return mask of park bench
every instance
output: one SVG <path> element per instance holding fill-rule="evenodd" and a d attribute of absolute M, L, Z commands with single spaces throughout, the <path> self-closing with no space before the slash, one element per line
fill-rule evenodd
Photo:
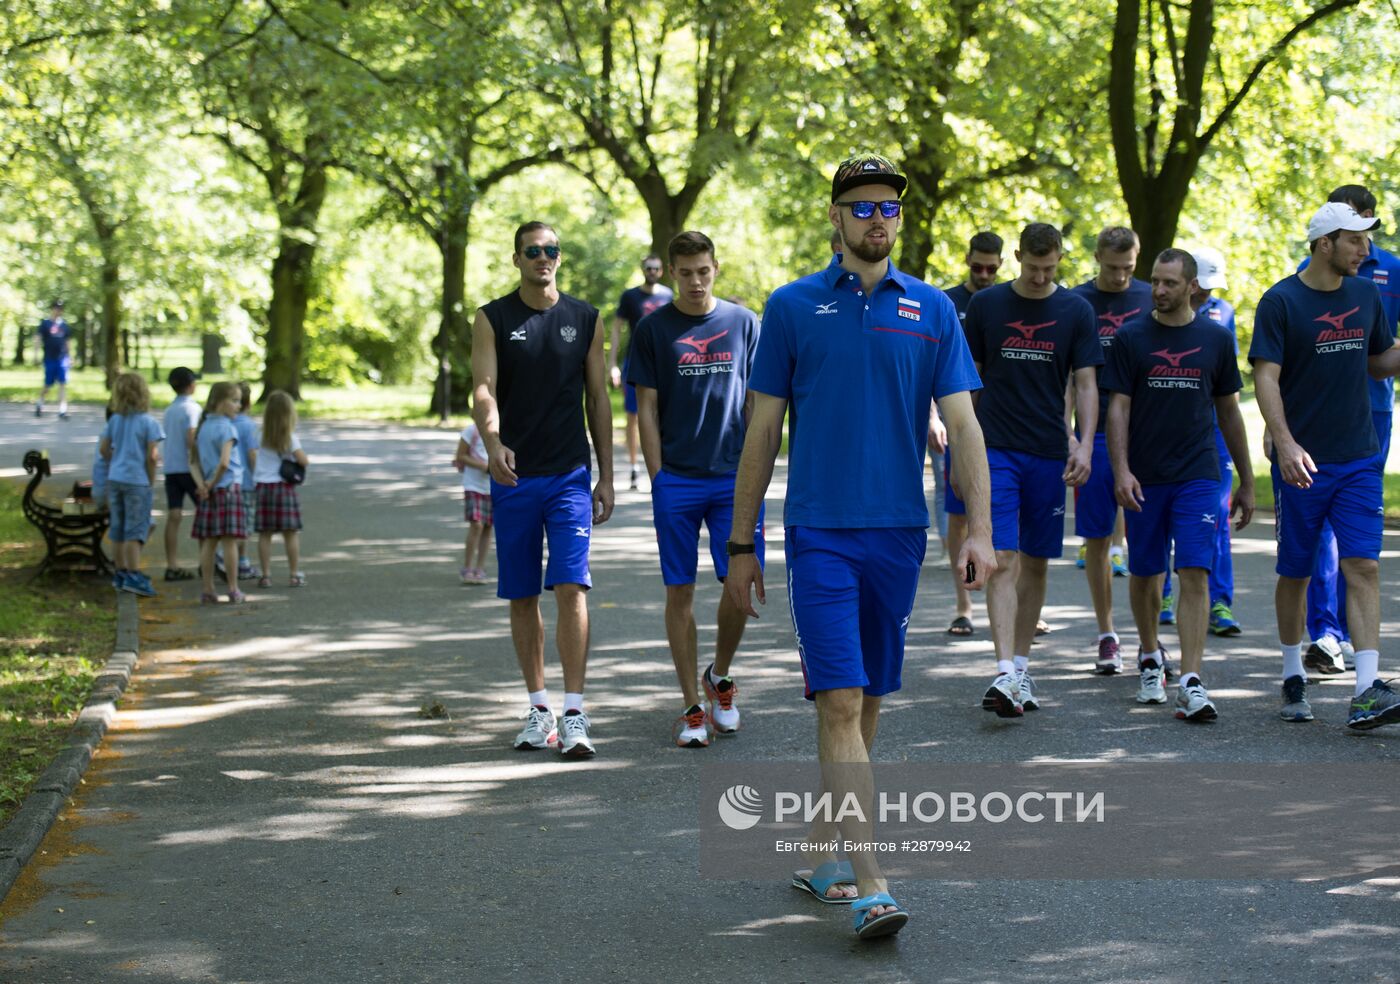
<path fill-rule="evenodd" d="M 35 577 L 50 571 L 85 571 L 109 575 L 114 570 L 101 545 L 109 525 L 109 515 L 105 509 L 75 513 L 39 500 L 35 494 L 43 479 L 51 475 L 50 464 L 46 451 L 28 450 L 23 459 L 24 470 L 33 476 L 23 494 L 22 505 L 24 516 L 42 533 L 46 544 L 46 555 L 36 572 Z M 81 505 L 75 502 L 67 505 L 81 509 Z"/>

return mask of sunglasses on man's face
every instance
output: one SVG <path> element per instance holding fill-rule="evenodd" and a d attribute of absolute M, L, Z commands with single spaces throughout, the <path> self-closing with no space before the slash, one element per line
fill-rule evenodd
<path fill-rule="evenodd" d="M 542 246 L 538 245 L 533 245 L 526 247 L 522 250 L 522 255 L 531 260 L 538 259 L 542 254 L 552 260 L 556 259 L 560 256 L 561 250 L 559 246 L 551 244 Z"/>
<path fill-rule="evenodd" d="M 644 272 L 651 273 L 660 273 L 662 268 L 659 266 L 647 266 L 643 268 Z"/>
<path fill-rule="evenodd" d="M 881 202 L 865 201 L 857 201 L 837 202 L 837 206 L 849 208 L 853 217 L 862 220 L 871 218 L 874 214 L 877 207 L 884 218 L 891 219 L 898 217 L 902 209 L 902 203 L 897 200 L 886 200 Z"/>
<path fill-rule="evenodd" d="M 999 264 L 991 264 L 969 263 L 969 269 L 973 274 L 987 275 L 996 273 L 999 269 Z"/>

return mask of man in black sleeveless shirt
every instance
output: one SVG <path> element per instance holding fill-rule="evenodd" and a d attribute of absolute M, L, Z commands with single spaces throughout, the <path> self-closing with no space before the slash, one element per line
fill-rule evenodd
<path fill-rule="evenodd" d="M 588 644 L 587 590 L 591 585 L 588 556 L 592 525 L 606 522 L 614 508 L 611 405 L 608 395 L 601 314 L 593 306 L 559 291 L 555 279 L 562 256 L 556 232 L 544 222 L 527 222 L 516 231 L 513 262 L 522 275 L 519 289 L 478 309 L 473 326 L 474 415 L 488 454 L 499 569 L 498 596 L 509 600 L 512 636 L 531 706 L 515 747 L 522 749 L 557 747 L 567 757 L 586 757 L 594 753 L 582 704 Z M 544 629 L 539 603 L 544 540 L 547 535 L 550 555 L 542 586 L 554 591 L 558 608 L 556 640 L 564 675 L 565 715 L 558 720 L 550 709 L 544 675 Z M 584 427 L 584 406 L 598 461 L 598 483 L 589 496 L 590 451 Z"/>

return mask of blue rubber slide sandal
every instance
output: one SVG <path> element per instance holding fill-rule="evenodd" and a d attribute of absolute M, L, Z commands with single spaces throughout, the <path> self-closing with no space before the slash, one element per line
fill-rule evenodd
<path fill-rule="evenodd" d="M 849 862 L 841 861 L 830 861 L 818 867 L 805 877 L 798 873 L 794 874 L 792 881 L 793 887 L 807 892 L 825 904 L 850 904 L 855 900 L 850 897 L 829 897 L 826 893 L 833 886 L 846 884 L 855 885 L 856 879 L 853 869 Z"/>
<path fill-rule="evenodd" d="M 908 921 L 909 917 L 888 893 L 877 893 L 857 900 L 852 905 L 855 932 L 858 938 L 864 940 L 897 934 Z M 867 916 L 868 911 L 877 906 L 895 906 L 895 911 L 876 916 Z"/>

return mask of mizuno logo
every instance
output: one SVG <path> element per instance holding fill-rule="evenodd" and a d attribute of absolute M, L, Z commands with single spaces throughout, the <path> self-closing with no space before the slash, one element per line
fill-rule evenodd
<path fill-rule="evenodd" d="M 838 313 L 836 309 L 837 301 L 833 301 L 825 304 L 821 304 L 816 307 L 815 314 L 820 315 Z"/>
<path fill-rule="evenodd" d="M 1210 513 L 1203 513 L 1201 519 L 1202 523 L 1207 523 L 1213 525 L 1216 523 L 1216 518 L 1214 514 Z"/>
<path fill-rule="evenodd" d="M 576 532 L 576 536 L 585 537 L 589 537 L 590 531 L 588 527 L 583 527 L 575 527 Z"/>
<path fill-rule="evenodd" d="M 711 344 L 717 340 L 724 337 L 729 333 L 727 329 L 717 334 L 704 339 L 696 339 L 693 335 L 683 338 L 678 339 L 676 344 L 687 345 L 693 348 L 700 354 L 706 354 Z"/>
<path fill-rule="evenodd" d="M 522 328 L 513 329 L 509 338 L 510 341 L 526 341 L 526 329 L 522 327 Z"/>
<path fill-rule="evenodd" d="M 1333 330 L 1340 331 L 1345 330 L 1344 320 L 1351 315 L 1359 312 L 1359 306 L 1340 314 L 1334 315 L 1330 313 L 1316 317 L 1315 321 L 1324 322 L 1332 326 Z"/>
<path fill-rule="evenodd" d="M 1121 329 L 1126 320 L 1140 313 L 1141 308 L 1137 308 L 1117 315 L 1110 313 L 1106 313 L 1099 315 L 1099 320 L 1108 322 L 1112 327 L 1112 332 L 1115 333 Z"/>
<path fill-rule="evenodd" d="M 1019 320 L 1015 322 L 1007 323 L 1006 327 L 1014 329 L 1022 335 L 1025 339 L 1029 340 L 1033 339 L 1035 332 L 1043 328 L 1054 326 L 1058 321 L 1054 321 L 1033 325 L 1027 325 L 1022 321 Z"/>
<path fill-rule="evenodd" d="M 1150 354 L 1154 356 L 1159 357 L 1168 362 L 1173 368 L 1180 368 L 1180 363 L 1183 358 L 1201 351 L 1201 346 L 1196 348 L 1178 353 L 1173 353 L 1166 349 L 1151 353 Z"/>

